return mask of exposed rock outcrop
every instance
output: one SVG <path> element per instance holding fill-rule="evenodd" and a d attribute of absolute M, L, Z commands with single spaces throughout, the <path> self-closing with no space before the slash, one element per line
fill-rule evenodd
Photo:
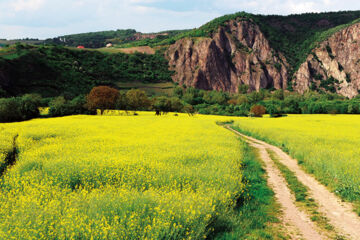
<path fill-rule="evenodd" d="M 173 77 L 174 81 L 185 85 L 207 90 L 219 90 L 233 92 L 237 92 L 239 84 L 245 84 L 249 86 L 251 90 L 258 90 L 262 88 L 267 88 L 286 89 L 288 76 L 287 65 L 285 58 L 270 47 L 269 43 L 257 25 L 249 20 L 236 19 L 228 22 L 223 26 L 220 26 L 211 38 L 185 38 L 178 41 L 169 48 L 166 55 L 169 60 L 170 69 L 176 72 Z"/>
<path fill-rule="evenodd" d="M 309 89 L 319 89 L 330 92 L 335 92 L 344 96 L 352 98 L 359 94 L 360 86 L 360 23 L 348 27 L 336 33 L 313 50 L 311 55 L 308 56 L 307 60 L 303 63 L 295 74 L 293 82 L 293 86 L 296 91 L 303 93 Z"/>

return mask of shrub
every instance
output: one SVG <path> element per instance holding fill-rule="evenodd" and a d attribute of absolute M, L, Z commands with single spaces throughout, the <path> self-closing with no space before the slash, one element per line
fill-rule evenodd
<path fill-rule="evenodd" d="M 22 115 L 20 111 L 20 107 L 19 100 L 18 98 L 2 98 L 4 99 L 0 99 L 0 122 L 8 122 L 21 121 L 22 119 Z"/>
<path fill-rule="evenodd" d="M 49 115 L 52 117 L 56 117 L 72 115 L 85 114 L 95 114 L 97 110 L 91 110 L 87 109 L 87 104 L 86 97 L 83 95 L 77 97 L 70 101 L 66 101 L 64 97 L 58 97 L 52 100 L 49 104 L 50 109 L 49 110 Z"/>
<path fill-rule="evenodd" d="M 251 107 L 250 111 L 250 115 L 256 117 L 262 117 L 266 112 L 266 108 L 264 106 L 260 105 L 255 105 Z"/>
<path fill-rule="evenodd" d="M 4 98 L 0 99 L 0 122 L 8 122 L 23 121 L 38 117 L 40 116 L 39 107 L 40 107 L 41 97 L 38 95 L 31 95 L 29 94 L 22 97 L 10 98 Z"/>

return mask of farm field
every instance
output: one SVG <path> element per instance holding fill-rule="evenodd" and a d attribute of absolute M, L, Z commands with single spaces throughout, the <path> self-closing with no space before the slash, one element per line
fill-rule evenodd
<path fill-rule="evenodd" d="M 235 129 L 252 136 L 278 146 L 289 152 L 292 156 L 298 160 L 299 164 L 304 166 L 307 171 L 312 174 L 321 182 L 329 187 L 334 192 L 349 201 L 360 202 L 360 150 L 358 147 L 360 144 L 360 115 L 290 115 L 289 117 L 281 118 L 242 118 L 234 123 Z M 357 211 L 360 215 L 360 209 L 358 206 Z"/>
<path fill-rule="evenodd" d="M 5 152 L 10 152 L 15 140 L 17 151 L 17 162 L 5 171 L 0 181 L 0 239 L 186 239 L 199 239 L 211 235 L 219 217 L 235 205 L 235 201 L 244 190 L 240 165 L 242 161 L 244 146 L 232 133 L 216 125 L 216 121 L 227 120 L 227 117 L 202 116 L 190 117 L 181 113 L 177 118 L 171 114 L 161 117 L 155 117 L 153 113 L 142 113 L 138 116 L 75 116 L 51 119 L 40 119 L 19 123 L 0 124 L 0 147 L 3 151 L 1 167 L 5 167 Z"/>
<path fill-rule="evenodd" d="M 148 94 L 153 95 L 162 95 L 160 94 L 170 95 L 174 90 L 175 86 L 172 82 L 154 83 L 146 83 L 138 82 L 134 81 L 136 82 L 119 82 L 116 84 L 117 86 L 120 90 L 124 90 L 139 89 L 144 91 Z"/>

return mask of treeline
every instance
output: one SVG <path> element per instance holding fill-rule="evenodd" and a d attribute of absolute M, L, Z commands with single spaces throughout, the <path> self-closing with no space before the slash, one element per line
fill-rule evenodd
<path fill-rule="evenodd" d="M 58 97 L 49 102 L 49 114 L 53 117 L 70 115 L 81 114 L 96 114 L 98 109 L 102 115 L 105 110 L 118 110 L 133 111 L 134 115 L 138 111 L 142 110 L 145 111 L 155 111 L 157 115 L 166 114 L 169 112 L 185 112 L 189 114 L 194 114 L 195 112 L 194 108 L 177 97 L 158 96 L 154 97 L 148 97 L 144 91 L 136 89 L 134 89 L 127 91 L 119 91 L 116 89 L 106 86 L 99 86 L 92 89 L 88 95 L 84 96 L 80 96 L 71 100 L 65 100 L 64 97 Z"/>
<path fill-rule="evenodd" d="M 36 118 L 40 116 L 39 107 L 41 107 L 43 103 L 40 95 L 32 94 L 28 94 L 21 97 L 5 98 L 0 98 L 0 122 L 13 122 L 29 120 L 33 118 Z"/>
<path fill-rule="evenodd" d="M 77 34 L 69 35 L 62 36 L 50 39 L 45 40 L 45 44 L 55 44 L 59 45 L 76 47 L 81 45 L 87 48 L 99 48 L 104 47 L 108 43 L 110 39 L 116 39 L 124 41 L 132 37 L 137 31 L 133 29 L 123 29 L 125 30 L 107 31 L 93 32 Z"/>
<path fill-rule="evenodd" d="M 254 92 L 248 93 L 248 87 L 244 85 L 240 87 L 240 94 L 231 94 L 223 92 L 213 91 L 207 91 L 196 89 L 191 87 L 187 88 L 184 86 L 177 86 L 174 91 L 174 96 L 178 97 L 186 104 L 192 105 L 197 112 L 201 114 L 223 115 L 236 116 L 247 116 L 251 115 L 251 109 L 253 106 L 260 105 L 265 107 L 267 113 L 273 116 L 280 116 L 284 114 L 360 114 L 360 94 L 357 98 L 350 100 L 335 94 L 321 94 L 317 92 L 310 91 L 302 95 L 294 92 L 279 90 L 269 90 L 263 89 L 258 92 Z"/>
<path fill-rule="evenodd" d="M 165 114 L 169 112 L 182 112 L 192 115 L 196 113 L 203 114 L 235 116 L 251 116 L 260 117 L 267 112 L 273 117 L 280 117 L 289 114 L 360 114 L 360 95 L 356 98 L 350 100 L 335 94 L 322 94 L 310 91 L 302 95 L 292 92 L 280 90 L 264 90 L 248 93 L 248 86 L 241 86 L 241 94 L 232 94 L 223 92 L 199 90 L 191 87 L 177 86 L 171 96 L 156 96 L 150 97 L 142 90 L 134 89 L 127 91 L 122 91 L 106 86 L 95 87 L 86 95 L 80 95 L 72 99 L 68 99 L 63 96 L 52 98 L 42 98 L 38 95 L 34 94 L 28 94 L 21 97 L 0 99 L 0 122 L 6 122 L 21 121 L 39 117 L 39 107 L 49 107 L 49 117 L 55 117 L 80 114 L 96 114 L 98 109 L 102 113 L 106 110 L 123 110 L 134 113 L 141 110 L 148 111 L 155 111 L 157 115 Z"/>
<path fill-rule="evenodd" d="M 115 54 L 107 54 L 96 51 L 76 50 L 71 50 L 60 46 L 48 47 L 45 46 L 39 47 L 18 44 L 9 50 L 9 59 L 6 56 L 0 57 L 0 71 L 3 75 L 0 79 L 0 92 L 4 96 L 17 96 L 29 93 L 37 93 L 45 97 L 53 97 L 63 95 L 67 99 L 75 97 L 82 94 L 87 94 L 94 86 L 105 85 L 115 86 L 119 82 L 127 82 L 138 81 L 146 83 L 166 82 L 171 80 L 172 73 L 168 68 L 168 64 L 163 54 L 159 52 L 153 55 L 141 54 L 142 53 L 128 54 L 119 53 Z"/>

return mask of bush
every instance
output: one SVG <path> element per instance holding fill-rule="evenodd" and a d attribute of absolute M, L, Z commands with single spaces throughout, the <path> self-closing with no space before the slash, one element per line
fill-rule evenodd
<path fill-rule="evenodd" d="M 266 112 L 266 108 L 264 106 L 260 105 L 255 105 L 251 107 L 250 111 L 250 115 L 254 117 L 262 117 Z"/>
<path fill-rule="evenodd" d="M 49 103 L 49 115 L 52 117 L 56 117 L 72 115 L 87 114 L 95 114 L 97 110 L 91 110 L 87 109 L 86 101 L 86 97 L 83 95 L 77 97 L 70 101 L 66 101 L 65 98 L 61 96 L 54 99 Z"/>
<path fill-rule="evenodd" d="M 39 107 L 40 107 L 41 97 L 38 95 L 33 95 L 27 94 L 22 97 L 10 98 L 4 98 L 0 99 L 0 122 L 8 122 L 23 121 L 32 119 L 40 116 Z"/>

